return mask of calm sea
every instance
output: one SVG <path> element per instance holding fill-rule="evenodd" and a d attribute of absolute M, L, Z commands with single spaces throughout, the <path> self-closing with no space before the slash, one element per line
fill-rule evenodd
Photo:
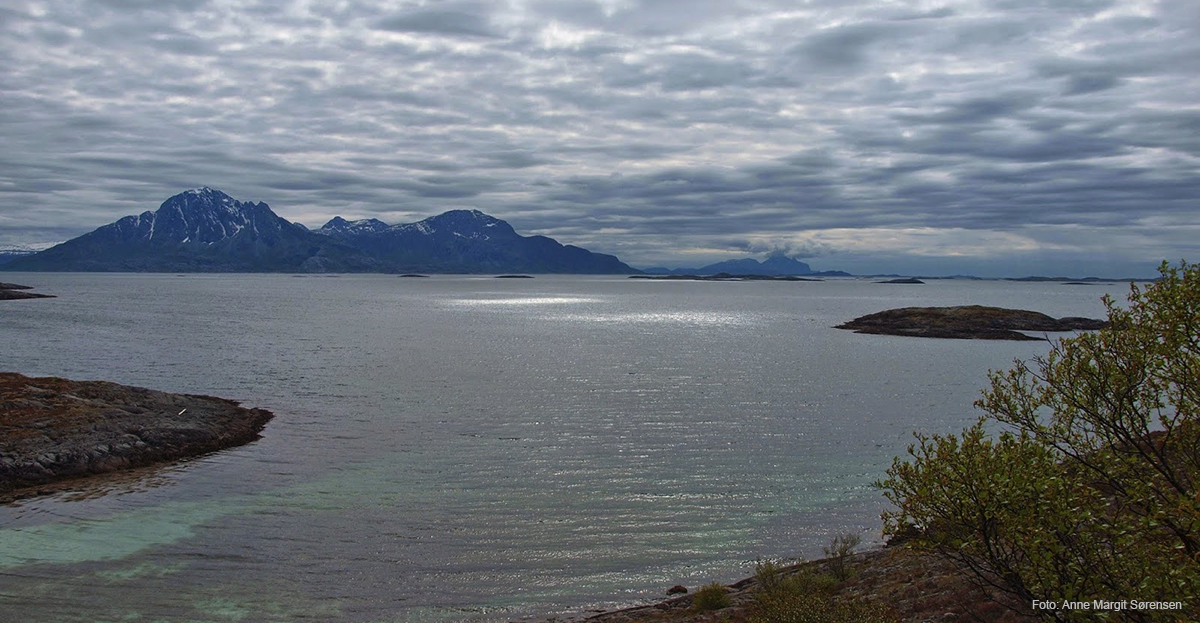
<path fill-rule="evenodd" d="M 938 340 L 859 335 L 830 327 L 862 314 L 900 306 L 980 304 L 1033 309 L 1055 315 L 1103 316 L 1102 293 L 1127 293 L 1126 285 L 943 281 L 914 286 L 843 280 L 807 283 L 641 281 L 621 278 L 544 276 L 521 280 L 450 276 L 416 279 L 383 276 L 4 274 L 60 298 L 0 303 L 0 370 L 113 381 L 165 390 L 226 396 L 276 413 L 260 441 L 91 490 L 0 506 L 0 619 L 37 622 L 196 621 L 512 621 L 628 605 L 662 597 L 667 587 L 743 578 L 759 557 L 818 556 L 833 534 L 852 530 L 877 543 L 884 501 L 871 484 L 912 440 L 912 431 L 956 432 L 978 415 L 971 407 L 991 370 L 1046 352 L 1047 343 Z"/>

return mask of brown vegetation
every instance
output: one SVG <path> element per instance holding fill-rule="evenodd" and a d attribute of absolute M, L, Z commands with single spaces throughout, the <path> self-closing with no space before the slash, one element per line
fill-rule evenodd
<path fill-rule="evenodd" d="M 816 605 L 824 607 L 813 621 L 857 620 L 853 613 L 847 620 L 845 612 L 869 613 L 864 620 L 887 621 L 891 623 L 923 623 L 929 621 L 944 623 L 1026 623 L 1035 619 L 1022 605 L 996 601 L 1005 598 L 998 593 L 983 590 L 949 562 L 936 556 L 898 547 L 850 555 L 846 561 L 847 580 L 837 581 L 829 559 L 778 567 L 777 573 L 780 584 L 802 576 L 802 585 L 815 587 Z M 764 597 L 771 589 L 764 589 L 761 568 L 758 577 L 745 579 L 727 587 L 731 606 L 711 611 L 698 611 L 694 606 L 695 593 L 657 603 L 595 615 L 581 620 L 590 623 L 750 623 L 763 620 L 761 609 Z"/>

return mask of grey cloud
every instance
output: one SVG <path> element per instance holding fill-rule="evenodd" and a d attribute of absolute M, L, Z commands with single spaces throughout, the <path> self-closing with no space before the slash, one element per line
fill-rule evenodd
<path fill-rule="evenodd" d="M 503 35 L 491 26 L 487 17 L 461 10 L 433 9 L 418 9 L 378 20 L 373 26 L 378 29 L 395 32 L 406 32 L 458 36 L 496 38 Z"/>
<path fill-rule="evenodd" d="M 909 122 L 961 124 L 962 123 L 980 123 L 990 121 L 1000 117 L 1006 117 L 1030 108 L 1038 104 L 1040 97 L 1038 93 L 1030 91 L 1020 91 L 982 97 L 972 97 L 956 102 L 935 113 L 922 115 L 898 114 L 897 117 Z"/>
<path fill-rule="evenodd" d="M 1035 67 L 1039 74 L 1048 77 L 1070 77 L 1078 75 L 1108 75 L 1118 77 L 1146 77 L 1175 74 L 1193 75 L 1200 70 L 1200 59 L 1196 56 L 1200 48 L 1200 42 L 1188 40 L 1168 48 L 1160 47 L 1147 48 L 1144 44 L 1131 49 L 1124 44 L 1109 51 L 1107 55 L 1098 57 L 1072 57 L 1056 56 L 1037 60 Z"/>
<path fill-rule="evenodd" d="M 907 21 L 933 19 L 942 19 L 956 15 L 957 11 L 950 7 L 945 6 L 922 12 L 906 12 L 900 15 L 890 18 L 895 21 Z"/>
<path fill-rule="evenodd" d="M 986 54 L 998 47 L 1015 46 L 1027 42 L 1038 26 L 1029 24 L 1028 21 L 1005 17 L 1006 18 L 976 18 L 959 20 L 951 32 L 948 40 L 936 49 L 942 53 L 979 53 Z"/>
<path fill-rule="evenodd" d="M 174 33 L 154 35 L 150 38 L 153 42 L 154 47 L 165 52 L 184 55 L 207 56 L 216 54 L 216 47 L 209 41 L 191 34 L 175 32 Z"/>
<path fill-rule="evenodd" d="M 712 88 L 740 82 L 748 72 L 748 67 L 738 63 L 723 62 L 699 56 L 689 56 L 685 58 L 673 60 L 662 76 L 661 83 L 666 90 L 690 90 Z"/>
<path fill-rule="evenodd" d="M 1065 13 L 1081 15 L 1092 15 L 1111 7 L 1115 4 L 1115 0 L 993 0 L 987 3 L 990 8 L 998 11 L 1009 12 L 1013 11 L 1036 12 L 1040 14 L 1052 13 Z"/>
<path fill-rule="evenodd" d="M 1131 113 L 1120 121 L 1115 131 L 1122 139 L 1131 145 L 1169 150 L 1183 154 L 1189 154 L 1194 157 L 1200 157 L 1200 112 L 1193 110 L 1144 110 Z"/>
<path fill-rule="evenodd" d="M 209 0 L 93 0 L 95 4 L 119 11 L 195 11 L 209 4 Z"/>
<path fill-rule="evenodd" d="M 795 6 L 793 2 L 779 1 L 731 2 L 727 0 L 637 0 L 631 3 L 614 5 L 612 15 L 606 15 L 605 25 L 618 31 L 649 37 L 673 35 L 692 32 L 700 28 L 757 14 L 790 9 Z"/>
<path fill-rule="evenodd" d="M 554 160 L 540 156 L 525 150 L 500 150 L 477 154 L 477 158 L 483 162 L 481 166 L 505 169 L 521 169 L 540 166 L 553 163 Z"/>
<path fill-rule="evenodd" d="M 810 62 L 815 69 L 847 69 L 858 68 L 867 62 L 870 49 L 876 44 L 887 39 L 896 37 L 905 30 L 898 25 L 881 22 L 868 22 L 835 27 L 813 33 L 794 48 L 794 52 Z"/>
<path fill-rule="evenodd" d="M 1083 95 L 1115 88 L 1124 81 L 1120 78 L 1111 74 L 1095 73 L 1082 73 L 1070 76 L 1064 91 L 1064 95 Z"/>
<path fill-rule="evenodd" d="M 431 158 L 387 157 L 355 157 L 347 160 L 351 164 L 377 170 L 384 167 L 398 167 L 420 171 L 454 172 L 466 169 L 465 163 L 461 163 L 438 160 Z"/>
<path fill-rule="evenodd" d="M 467 0 L 402 6 L 370 2 L 343 5 L 113 2 L 50 4 L 38 18 L 1 8 L 0 127 L 1 244 L 78 234 L 127 214 L 141 212 L 183 188 L 205 184 L 316 221 L 337 214 L 422 216 L 457 207 L 477 207 L 529 229 L 639 262 L 670 259 L 680 249 L 708 248 L 726 254 L 819 253 L 830 261 L 869 262 L 822 237 L 824 231 L 899 232 L 912 229 L 985 241 L 1018 235 L 1029 244 L 1063 245 L 1048 232 L 1079 228 L 1096 237 L 1137 228 L 1139 238 L 1181 254 L 1193 247 L 1141 223 L 1187 222 L 1200 192 L 1200 117 L 1194 112 L 1200 67 L 1200 14 L 1195 2 L 1164 0 L 1135 13 L 1130 6 L 1086 0 L 980 3 L 952 1 L 920 11 L 872 2 L 757 0 L 487 3 Z"/>
<path fill-rule="evenodd" d="M 603 25 L 607 18 L 605 10 L 600 3 L 590 0 L 576 0 L 572 1 L 554 0 L 536 0 L 530 4 L 533 11 L 542 19 L 549 19 L 560 20 L 570 24 L 588 27 L 597 27 Z"/>
<path fill-rule="evenodd" d="M 814 258 L 829 254 L 834 251 L 833 247 L 825 242 L 813 240 L 796 243 L 780 239 L 762 241 L 758 240 L 743 240 L 733 239 L 724 242 L 730 249 L 750 254 L 771 256 L 778 255 L 799 259 Z"/>

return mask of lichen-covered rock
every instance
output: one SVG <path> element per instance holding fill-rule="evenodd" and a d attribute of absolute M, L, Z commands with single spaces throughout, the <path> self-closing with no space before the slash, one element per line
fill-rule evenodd
<path fill-rule="evenodd" d="M 34 378 L 12 373 L 0 373 L 0 499 L 19 488 L 33 487 L 65 479 L 108 472 L 198 455 L 254 441 L 272 415 L 268 410 L 243 408 L 233 401 L 209 396 L 175 394 L 99 381 L 74 381 L 54 377 Z"/>

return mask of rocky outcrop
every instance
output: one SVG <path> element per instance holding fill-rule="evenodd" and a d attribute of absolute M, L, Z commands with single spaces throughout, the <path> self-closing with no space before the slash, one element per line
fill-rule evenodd
<path fill-rule="evenodd" d="M 959 306 L 955 307 L 913 307 L 888 310 L 860 317 L 836 327 L 860 333 L 959 339 L 1040 340 L 1045 338 L 1031 336 L 1021 332 L 1054 332 L 1101 329 L 1107 325 L 1105 321 L 1087 318 L 1069 317 L 1057 319 L 1039 312 L 982 306 Z"/>
<path fill-rule="evenodd" d="M 27 291 L 32 289 L 32 287 L 18 284 L 0 282 L 0 300 L 12 300 L 42 298 L 54 298 L 54 295 L 41 294 Z"/>
<path fill-rule="evenodd" d="M 104 473 L 198 455 L 254 441 L 272 415 L 268 410 L 243 408 L 233 401 L 209 396 L 176 394 L 100 381 L 74 381 L 54 377 L 34 378 L 12 373 L 0 373 L 0 499 L 13 497 L 15 491 L 71 478 Z"/>

